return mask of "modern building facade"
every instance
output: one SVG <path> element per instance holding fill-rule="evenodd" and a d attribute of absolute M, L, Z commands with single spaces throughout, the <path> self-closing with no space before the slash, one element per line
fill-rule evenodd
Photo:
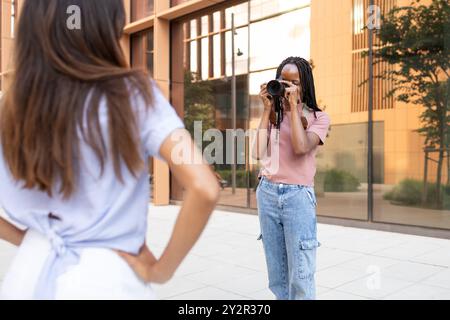
<path fill-rule="evenodd" d="M 262 108 L 258 96 L 260 84 L 275 78 L 276 69 L 282 60 L 289 56 L 301 56 L 313 63 L 319 105 L 331 116 L 332 125 L 327 142 L 318 155 L 318 169 L 315 185 L 318 201 L 318 215 L 321 220 L 334 223 L 430 234 L 450 237 L 450 207 L 449 162 L 447 157 L 442 170 L 443 202 L 437 205 L 432 200 L 417 203 L 417 198 L 422 198 L 425 162 L 424 139 L 416 130 L 422 126 L 420 116 L 424 109 L 417 105 L 403 103 L 387 95 L 393 85 L 392 81 L 377 79 L 377 75 L 392 67 L 382 62 L 370 67 L 365 52 L 369 46 L 369 34 L 367 29 L 369 0 L 153 0 L 124 0 L 129 19 L 122 44 L 132 66 L 144 68 L 149 71 L 185 122 L 188 129 L 192 129 L 193 121 L 203 120 L 203 129 L 216 128 L 225 134 L 227 129 L 253 129 L 258 126 Z M 238 165 L 215 164 L 214 168 L 224 180 L 220 203 L 223 207 L 256 213 L 255 189 L 257 181 L 258 164 L 250 160 L 248 139 L 246 144 L 236 152 L 241 161 Z M 153 187 L 153 201 L 159 206 L 182 200 L 183 191 L 164 163 L 154 160 L 151 164 Z M 7 70 L 13 33 L 11 18 L 17 1 L 2 0 L 2 75 Z M 428 154 L 426 179 L 431 191 L 437 176 L 436 152 Z M 410 0 L 373 0 L 384 14 L 396 5 L 410 5 Z M 373 81 L 367 82 L 370 70 L 374 75 Z M 374 49 L 380 43 L 375 34 Z"/>
<path fill-rule="evenodd" d="M 18 6 L 19 5 L 17 0 L 1 0 L 0 13 L 0 38 L 1 36 L 0 43 L 0 87 L 3 91 L 5 78 L 7 77 L 7 71 L 10 70 L 12 54 L 14 34 L 15 30 L 14 29 L 16 21 L 17 13 L 19 9 Z"/>

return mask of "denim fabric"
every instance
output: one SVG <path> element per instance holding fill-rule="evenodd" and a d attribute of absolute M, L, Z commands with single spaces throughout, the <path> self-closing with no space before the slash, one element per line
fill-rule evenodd
<path fill-rule="evenodd" d="M 316 252 L 320 244 L 317 240 L 316 199 L 313 187 L 298 185 L 290 185 L 271 182 L 267 178 L 262 177 L 256 192 L 261 231 L 261 237 L 265 253 L 269 279 L 269 287 L 278 300 L 314 300 L 316 295 L 315 288 Z"/>

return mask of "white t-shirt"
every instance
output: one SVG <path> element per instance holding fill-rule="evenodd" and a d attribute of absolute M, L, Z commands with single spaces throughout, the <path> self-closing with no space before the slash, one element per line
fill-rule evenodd
<path fill-rule="evenodd" d="M 78 263 L 80 249 L 88 247 L 97 247 L 121 250 L 136 254 L 144 242 L 147 229 L 147 217 L 149 201 L 148 156 L 161 158 L 159 152 L 162 143 L 175 129 L 184 128 L 183 122 L 153 81 L 154 105 L 146 110 L 143 99 L 138 94 L 133 95 L 131 106 L 138 114 L 141 145 L 140 151 L 145 163 L 145 169 L 134 178 L 123 162 L 121 166 L 124 183 L 116 178 L 111 157 L 105 159 L 103 176 L 100 176 L 100 164 L 93 150 L 81 139 L 80 144 L 80 153 L 81 157 L 77 189 L 69 200 L 64 200 L 56 190 L 51 199 L 45 192 L 37 190 L 22 189 L 23 182 L 14 181 L 3 158 L 3 152 L 0 153 L 0 204 L 11 219 L 26 227 L 41 233 L 52 242 L 53 252 L 42 271 L 36 291 L 36 298 L 51 298 L 54 293 L 54 280 L 70 266 Z M 110 146 L 108 139 L 108 114 L 106 99 L 100 101 L 99 116 L 102 133 L 105 138 L 106 148 Z M 50 212 L 62 220 L 49 219 Z"/>

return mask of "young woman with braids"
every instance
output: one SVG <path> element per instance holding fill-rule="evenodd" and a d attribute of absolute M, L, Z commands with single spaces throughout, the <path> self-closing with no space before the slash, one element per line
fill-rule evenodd
<path fill-rule="evenodd" d="M 276 78 L 286 85 L 285 94 L 282 98 L 284 114 L 280 129 L 274 128 L 274 98 L 267 92 L 267 84 L 261 85 L 260 96 L 264 105 L 264 110 L 253 148 L 253 157 L 262 161 L 262 168 L 259 174 L 260 181 L 256 193 L 261 230 L 261 237 L 265 252 L 269 276 L 269 287 L 278 300 L 315 299 L 315 282 L 316 250 L 320 245 L 317 239 L 316 214 L 316 199 L 314 191 L 314 178 L 316 170 L 315 157 L 319 146 L 324 144 L 330 123 L 329 115 L 319 109 L 316 101 L 314 81 L 311 65 L 304 59 L 297 57 L 288 57 L 278 68 Z"/>

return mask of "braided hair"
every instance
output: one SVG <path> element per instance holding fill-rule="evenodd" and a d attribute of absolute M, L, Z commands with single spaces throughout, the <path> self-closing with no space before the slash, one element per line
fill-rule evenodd
<path fill-rule="evenodd" d="M 317 104 L 315 92 L 315 88 L 313 74 L 311 64 L 306 60 L 300 57 L 289 57 L 283 61 L 278 68 L 276 74 L 276 79 L 280 79 L 282 71 L 285 66 L 289 64 L 295 64 L 298 70 L 300 77 L 302 92 L 302 101 L 310 108 L 314 110 L 314 114 L 316 117 L 316 112 L 322 111 Z"/>

